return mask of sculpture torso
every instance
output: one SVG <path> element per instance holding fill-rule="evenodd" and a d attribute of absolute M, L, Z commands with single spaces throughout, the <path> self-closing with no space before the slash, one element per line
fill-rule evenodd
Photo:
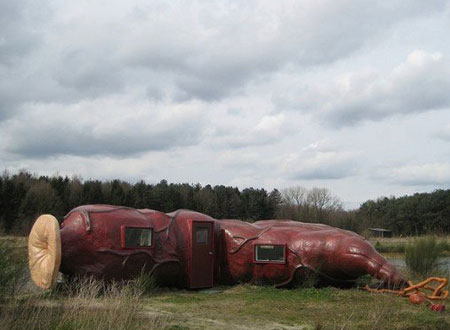
<path fill-rule="evenodd" d="M 62 256 L 61 272 L 69 275 L 86 274 L 107 279 L 127 279 L 135 277 L 142 271 L 154 274 L 163 284 L 193 287 L 193 267 L 202 267 L 203 263 L 195 263 L 195 226 L 208 231 L 208 224 L 212 225 L 210 252 L 215 282 L 234 283 L 238 282 L 269 283 L 281 286 L 291 283 L 305 269 L 315 272 L 321 277 L 334 281 L 344 281 L 353 280 L 366 273 L 389 282 L 401 282 L 402 278 L 392 266 L 362 237 L 355 233 L 321 224 L 300 223 L 288 220 L 275 220 L 259 221 L 252 224 L 236 220 L 217 220 L 203 214 L 186 210 L 182 210 L 167 214 L 152 210 L 143 210 L 105 205 L 88 205 L 73 209 L 65 218 L 61 228 Z M 126 230 L 139 229 L 144 235 L 151 230 L 151 245 L 127 247 L 125 242 Z"/>

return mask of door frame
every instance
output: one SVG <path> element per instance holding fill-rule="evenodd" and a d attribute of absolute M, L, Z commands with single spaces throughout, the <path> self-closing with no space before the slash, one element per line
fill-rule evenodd
<path fill-rule="evenodd" d="M 191 249 L 191 255 L 190 284 L 190 288 L 206 288 L 213 287 L 214 283 L 215 248 L 214 231 L 214 221 L 200 221 L 192 220 L 191 239 L 192 244 Z M 193 259 L 197 257 L 196 244 L 196 239 L 195 235 L 197 227 L 209 228 L 209 235 L 208 242 L 206 245 L 210 248 L 205 248 L 205 252 L 201 253 L 207 253 L 207 255 L 202 255 L 200 260 L 206 260 L 202 258 L 210 258 L 209 267 L 207 262 L 203 263 L 205 267 L 201 270 L 208 274 L 208 281 L 197 278 L 194 278 L 195 272 L 193 268 L 196 263 Z"/>

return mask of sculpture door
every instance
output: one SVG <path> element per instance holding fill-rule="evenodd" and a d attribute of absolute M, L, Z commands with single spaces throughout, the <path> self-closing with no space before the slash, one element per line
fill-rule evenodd
<path fill-rule="evenodd" d="M 214 238 L 213 231 L 214 227 L 213 222 L 194 221 L 192 228 L 192 252 L 191 271 L 190 288 L 205 288 L 213 286 L 214 260 Z"/>

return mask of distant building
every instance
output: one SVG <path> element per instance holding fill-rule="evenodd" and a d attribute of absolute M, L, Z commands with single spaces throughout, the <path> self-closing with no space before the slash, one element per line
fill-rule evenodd
<path fill-rule="evenodd" d="M 379 228 L 368 228 L 372 235 L 376 237 L 392 237 L 392 231 L 390 230 Z"/>

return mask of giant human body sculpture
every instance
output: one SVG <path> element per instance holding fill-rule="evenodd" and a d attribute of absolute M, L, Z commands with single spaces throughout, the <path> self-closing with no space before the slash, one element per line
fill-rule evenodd
<path fill-rule="evenodd" d="M 167 214 L 149 209 L 136 209 L 106 205 L 87 205 L 75 208 L 66 215 L 60 229 L 57 220 L 49 214 L 39 217 L 30 233 L 29 242 L 29 254 L 31 275 L 36 284 L 43 288 L 51 288 L 55 283 L 58 271 L 69 276 L 88 275 L 109 280 L 131 279 L 142 272 L 154 276 L 161 284 L 190 288 L 202 288 L 211 287 L 216 283 L 236 283 L 240 282 L 267 283 L 277 286 L 286 286 L 302 280 L 309 272 L 316 273 L 320 279 L 335 283 L 348 283 L 368 273 L 391 286 L 404 283 L 402 276 L 362 237 L 352 232 L 320 224 L 303 223 L 286 220 L 270 220 L 251 223 L 235 220 L 217 220 L 197 212 L 182 210 Z"/>

